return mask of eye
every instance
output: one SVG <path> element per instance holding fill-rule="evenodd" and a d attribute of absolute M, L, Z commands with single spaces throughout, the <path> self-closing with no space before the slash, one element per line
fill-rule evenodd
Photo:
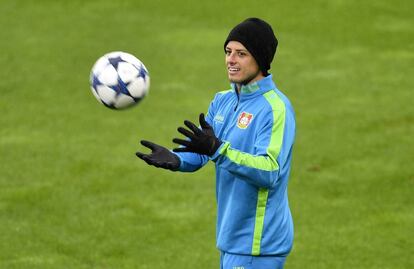
<path fill-rule="evenodd" d="M 240 51 L 239 53 L 238 51 L 238 55 L 241 57 L 248 55 L 244 52 Z"/>
<path fill-rule="evenodd" d="M 225 52 L 226 56 L 228 56 L 232 53 L 231 52 L 230 50 L 226 50 Z"/>

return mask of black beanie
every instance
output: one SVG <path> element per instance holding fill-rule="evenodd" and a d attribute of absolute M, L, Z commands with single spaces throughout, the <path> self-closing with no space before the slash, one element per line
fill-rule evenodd
<path fill-rule="evenodd" d="M 270 65 L 275 55 L 278 42 L 270 25 L 266 22 L 258 18 L 248 18 L 233 28 L 229 34 L 224 44 L 224 51 L 227 45 L 230 41 L 237 41 L 243 44 L 246 48 L 252 55 L 255 59 L 263 75 L 267 76 Z"/>

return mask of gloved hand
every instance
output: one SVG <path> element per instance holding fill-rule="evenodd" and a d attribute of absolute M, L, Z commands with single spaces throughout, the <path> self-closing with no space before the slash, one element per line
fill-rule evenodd
<path fill-rule="evenodd" d="M 179 157 L 166 148 L 156 144 L 149 141 L 142 140 L 141 143 L 144 146 L 152 150 L 151 154 L 145 154 L 140 152 L 136 152 L 136 156 L 144 160 L 147 164 L 155 166 L 159 168 L 170 169 L 168 170 L 176 171 L 179 167 L 181 162 Z"/>
<path fill-rule="evenodd" d="M 182 147 L 173 149 L 174 152 L 193 152 L 205 155 L 211 156 L 215 153 L 222 143 L 215 135 L 213 129 L 205 120 L 204 114 L 200 113 L 199 119 L 200 125 L 202 129 L 200 129 L 193 123 L 187 120 L 184 121 L 184 123 L 190 130 L 180 127 L 176 130 L 191 140 L 186 140 L 175 138 L 174 137 L 173 142 L 185 147 Z"/>

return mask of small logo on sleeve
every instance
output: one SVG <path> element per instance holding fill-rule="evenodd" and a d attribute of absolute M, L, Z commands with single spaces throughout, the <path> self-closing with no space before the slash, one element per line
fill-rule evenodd
<path fill-rule="evenodd" d="M 239 116 L 238 115 L 237 127 L 241 129 L 246 129 L 251 122 L 253 118 L 253 114 L 246 112 L 241 112 Z"/>
<path fill-rule="evenodd" d="M 222 123 L 224 122 L 224 117 L 221 115 L 217 115 L 214 117 L 214 121 Z"/>

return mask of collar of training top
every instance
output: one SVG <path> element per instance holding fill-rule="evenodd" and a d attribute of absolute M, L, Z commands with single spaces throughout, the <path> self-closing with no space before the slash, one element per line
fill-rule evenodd
<path fill-rule="evenodd" d="M 246 85 L 242 85 L 241 88 L 240 93 L 244 95 L 247 94 L 249 95 L 255 93 L 259 92 L 263 92 L 277 88 L 276 87 L 272 79 L 272 75 L 270 74 L 262 79 Z M 236 83 L 232 83 L 231 86 L 233 90 L 236 90 Z"/>

